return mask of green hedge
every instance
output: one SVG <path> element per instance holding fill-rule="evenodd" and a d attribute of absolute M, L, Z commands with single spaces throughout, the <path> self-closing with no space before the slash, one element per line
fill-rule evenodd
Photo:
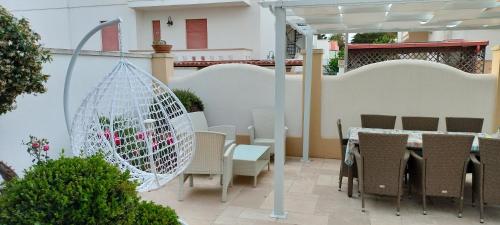
<path fill-rule="evenodd" d="M 181 102 L 184 106 L 188 112 L 204 111 L 204 105 L 200 98 L 193 92 L 189 90 L 174 89 L 173 92 Z"/>
<path fill-rule="evenodd" d="M 129 173 L 122 173 L 114 166 L 108 163 L 99 155 L 87 158 L 62 158 L 38 164 L 28 171 L 22 179 L 15 179 L 6 183 L 0 195 L 0 224 L 141 224 L 145 224 L 141 221 L 153 221 L 149 224 L 159 224 L 154 221 L 168 221 L 160 224 L 170 224 L 177 225 L 177 216 L 173 210 L 147 202 L 141 202 L 135 190 L 137 185 L 136 183 L 129 181 Z"/>

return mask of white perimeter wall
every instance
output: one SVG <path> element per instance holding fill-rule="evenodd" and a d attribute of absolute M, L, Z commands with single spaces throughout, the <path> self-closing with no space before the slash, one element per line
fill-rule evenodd
<path fill-rule="evenodd" d="M 47 84 L 48 92 L 36 96 L 30 95 L 25 95 L 17 98 L 17 108 L 13 111 L 0 116 L 0 159 L 13 166 L 18 173 L 31 165 L 30 159 L 25 147 L 21 144 L 23 140 L 27 140 L 30 134 L 35 136 L 48 138 L 51 147 L 50 154 L 53 157 L 58 156 L 63 147 L 68 155 L 72 154 L 70 148 L 69 137 L 66 130 L 63 108 L 63 90 L 66 71 L 71 55 L 67 54 L 53 54 L 53 61 L 44 66 L 44 73 L 51 74 Z M 73 115 L 82 100 L 105 75 L 109 73 L 114 66 L 118 63 L 119 58 L 116 53 L 115 56 L 98 56 L 84 55 L 79 57 L 73 75 L 70 96 L 70 107 L 71 115 Z M 150 58 L 145 57 L 137 58 L 131 58 L 127 58 L 134 64 L 147 71 L 151 72 L 151 67 Z"/>
<path fill-rule="evenodd" d="M 414 116 L 435 116 L 441 118 L 439 129 L 445 130 L 444 118 L 448 116 L 485 117 L 483 131 L 488 132 L 492 130 L 496 90 L 496 77 L 489 74 L 468 74 L 445 65 L 416 60 L 392 61 L 369 65 L 340 76 L 323 76 L 322 91 L 322 137 L 327 138 L 338 138 L 336 120 L 341 117 L 346 132 L 350 126 L 360 126 L 360 114 L 366 113 Z M 236 125 L 238 134 L 247 134 L 247 128 L 251 123 L 251 108 L 272 107 L 274 103 L 274 71 L 256 66 L 237 64 L 226 64 L 208 67 L 189 75 L 175 76 L 169 86 L 173 88 L 192 89 L 204 102 L 206 115 L 209 125 L 231 124 Z M 302 77 L 298 75 L 286 75 L 286 123 L 289 128 L 288 136 L 300 137 L 302 133 L 301 123 L 302 107 Z M 398 117 L 397 128 L 402 126 Z"/>
<path fill-rule="evenodd" d="M 111 20 L 120 17 L 123 19 L 122 27 L 124 46 L 124 50 L 133 49 L 137 49 L 137 35 L 135 10 L 129 8 L 126 0 L 88 0 L 84 1 L 74 0 L 0 0 L 0 4 L 8 9 L 18 18 L 24 17 L 30 21 L 32 29 L 41 35 L 41 42 L 45 47 L 52 48 L 60 48 L 73 49 L 85 34 L 100 23 L 100 21 Z M 96 34 L 87 43 L 84 48 L 88 50 L 102 50 L 101 34 Z"/>
<path fill-rule="evenodd" d="M 208 126 L 228 124 L 237 125 L 237 134 L 247 134 L 247 128 L 251 123 L 251 110 L 254 108 L 268 108 L 274 106 L 274 70 L 253 65 L 241 64 L 222 64 L 220 65 L 210 66 L 189 75 L 178 76 L 174 76 L 172 81 L 167 85 L 171 88 L 189 89 L 195 92 L 202 100 L 205 106 L 205 115 L 208 121 Z M 302 94 L 301 90 L 302 84 L 302 76 L 296 75 L 286 75 L 286 124 L 289 128 L 288 133 L 289 136 L 301 136 Z"/>

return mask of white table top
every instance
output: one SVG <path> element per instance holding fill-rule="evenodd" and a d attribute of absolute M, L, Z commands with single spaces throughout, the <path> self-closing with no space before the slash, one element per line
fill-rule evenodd
<path fill-rule="evenodd" d="M 269 150 L 269 146 L 251 145 L 237 145 L 234 151 L 233 160 L 256 161 Z"/>

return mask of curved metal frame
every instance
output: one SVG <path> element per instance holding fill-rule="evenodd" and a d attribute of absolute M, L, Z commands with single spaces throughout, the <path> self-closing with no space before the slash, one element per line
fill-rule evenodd
<path fill-rule="evenodd" d="M 68 102 L 70 86 L 72 75 L 77 58 L 80 54 L 81 50 L 88 40 L 96 33 L 106 27 L 109 26 L 121 23 L 123 20 L 120 18 L 118 18 L 113 20 L 102 23 L 97 26 L 88 32 L 79 43 L 75 49 L 69 64 L 65 79 L 63 100 L 65 120 L 68 133 L 70 133 L 71 127 L 70 123 L 70 119 L 68 107 Z M 121 47 L 121 42 L 120 45 Z"/>

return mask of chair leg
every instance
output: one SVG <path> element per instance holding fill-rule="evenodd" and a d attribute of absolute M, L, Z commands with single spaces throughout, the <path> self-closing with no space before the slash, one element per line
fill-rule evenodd
<path fill-rule="evenodd" d="M 427 215 L 426 206 L 426 196 L 425 191 L 422 195 L 423 205 L 423 215 Z"/>
<path fill-rule="evenodd" d="M 221 175 L 220 178 L 220 185 L 223 186 L 223 175 Z"/>
<path fill-rule="evenodd" d="M 401 200 L 401 196 L 398 192 L 397 199 L 397 210 L 396 215 L 399 216 L 400 216 L 400 212 Z"/>
<path fill-rule="evenodd" d="M 222 189 L 222 202 L 226 202 L 227 200 L 227 196 L 228 188 L 230 181 L 226 179 L 229 179 L 229 177 L 227 176 L 223 178 L 223 176 L 220 177 L 224 179 L 220 179 L 223 180 Z"/>
<path fill-rule="evenodd" d="M 484 223 L 484 200 L 481 194 L 480 196 L 480 223 Z"/>
<path fill-rule="evenodd" d="M 365 201 L 364 194 L 364 190 L 362 190 L 361 193 L 362 207 L 362 212 L 365 212 Z"/>
<path fill-rule="evenodd" d="M 342 173 L 343 173 L 341 168 L 341 172 L 339 174 L 339 180 L 338 187 L 338 191 L 341 191 L 342 182 L 343 178 Z"/>
<path fill-rule="evenodd" d="M 194 180 L 193 175 L 189 175 L 189 183 L 190 187 L 193 187 L 194 185 Z"/>
<path fill-rule="evenodd" d="M 458 218 L 462 218 L 463 206 L 464 199 L 462 195 L 459 199 L 459 207 Z"/>
<path fill-rule="evenodd" d="M 474 174 L 473 172 L 472 183 L 472 207 L 475 207 L 475 198 L 476 184 L 474 176 Z"/>
<path fill-rule="evenodd" d="M 178 201 L 183 201 L 183 194 L 184 178 L 184 174 L 180 174 L 178 177 L 179 184 L 178 195 Z"/>

